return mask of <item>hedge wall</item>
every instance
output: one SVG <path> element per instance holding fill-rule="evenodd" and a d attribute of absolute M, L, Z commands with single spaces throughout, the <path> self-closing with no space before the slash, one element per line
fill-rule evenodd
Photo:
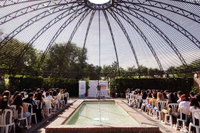
<path fill-rule="evenodd" d="M 193 85 L 193 78 L 171 78 L 167 79 L 163 78 L 164 79 L 116 79 L 116 93 L 125 93 L 125 92 L 127 88 L 134 89 L 138 88 L 141 89 L 152 89 L 165 90 L 176 91 L 180 90 L 187 94 L 190 92 Z"/>
<path fill-rule="evenodd" d="M 14 91 L 19 90 L 17 91 L 22 91 L 24 89 L 29 89 L 29 88 L 33 89 L 40 88 L 45 88 L 43 89 L 48 90 L 50 88 L 66 88 L 70 94 L 70 96 L 74 97 L 78 97 L 78 81 L 77 81 L 74 79 L 66 79 L 56 78 L 58 79 L 52 78 L 20 78 L 10 77 L 9 80 L 9 84 L 8 89 L 12 92 L 10 93 L 14 93 Z"/>

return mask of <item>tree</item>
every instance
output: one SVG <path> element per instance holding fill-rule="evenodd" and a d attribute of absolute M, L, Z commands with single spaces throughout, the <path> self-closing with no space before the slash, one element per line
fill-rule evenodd
<path fill-rule="evenodd" d="M 27 75 L 31 75 L 36 72 L 32 72 L 35 70 L 36 70 L 36 66 L 38 59 L 36 48 L 35 50 L 31 45 L 25 53 L 20 59 L 19 56 L 24 49 L 27 44 L 23 42 L 21 42 L 16 39 L 11 39 L 5 46 L 0 49 L 0 68 L 2 68 L 6 69 L 11 70 L 15 69 L 16 70 L 14 74 L 18 74 L 23 71 L 23 74 Z M 14 71 L 10 71 L 11 74 Z"/>
<path fill-rule="evenodd" d="M 84 49 L 84 50 L 76 46 L 75 44 L 71 43 L 62 43 L 60 44 L 56 44 L 50 48 L 49 52 L 46 57 L 43 63 L 42 68 L 44 71 L 48 71 L 60 73 L 79 73 L 82 68 L 83 70 L 86 66 L 87 55 L 87 49 Z"/>
<path fill-rule="evenodd" d="M 200 71 L 200 59 L 196 59 L 198 60 L 193 61 L 189 66 L 194 70 Z"/>
<path fill-rule="evenodd" d="M 3 32 L 0 28 L 0 42 L 2 40 Z"/>

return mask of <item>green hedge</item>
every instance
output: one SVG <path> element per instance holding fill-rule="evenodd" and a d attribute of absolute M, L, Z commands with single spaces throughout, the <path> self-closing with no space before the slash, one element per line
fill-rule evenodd
<path fill-rule="evenodd" d="M 70 94 L 70 96 L 78 96 L 78 81 L 75 79 L 56 78 L 24 78 L 22 77 L 18 78 L 14 77 L 10 77 L 9 80 L 9 84 L 8 88 L 11 92 L 12 93 L 17 90 L 18 91 L 22 91 L 24 89 L 29 89 L 29 88 L 33 89 L 40 88 L 45 88 L 43 89 L 48 90 L 50 88 L 66 88 Z"/>
<path fill-rule="evenodd" d="M 143 89 L 152 89 L 165 90 L 176 91 L 180 90 L 187 94 L 191 91 L 193 84 L 193 78 L 165 78 L 161 79 L 116 79 L 116 93 L 122 93 L 124 94 L 127 88 L 134 89 L 138 89 L 136 88 Z"/>

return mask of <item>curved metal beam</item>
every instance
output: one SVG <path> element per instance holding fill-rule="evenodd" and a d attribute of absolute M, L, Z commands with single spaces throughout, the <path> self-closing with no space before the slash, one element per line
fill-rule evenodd
<path fill-rule="evenodd" d="M 76 10 L 74 14 L 68 19 L 63 24 L 55 34 L 48 45 L 41 58 L 40 63 L 38 67 L 40 68 L 40 66 L 43 61 L 44 60 L 47 53 L 54 43 L 57 38 L 66 27 L 75 19 L 82 14 L 84 15 L 88 15 L 89 14 L 88 10 L 90 9 L 81 8 L 83 9 Z"/>
<path fill-rule="evenodd" d="M 104 15 L 109 29 L 113 43 L 116 57 L 117 61 L 117 66 L 118 64 L 117 68 L 118 66 L 118 72 L 120 76 L 120 71 L 119 62 L 117 50 L 115 41 L 114 36 L 111 25 L 109 19 L 105 10 L 103 10 L 103 13 Z"/>
<path fill-rule="evenodd" d="M 185 68 L 188 68 L 188 66 L 185 60 L 179 51 L 173 43 L 162 31 L 163 30 L 161 30 L 153 23 L 147 19 L 145 17 L 134 11 L 129 11 L 131 10 L 126 11 L 121 7 L 120 9 L 116 7 L 115 8 L 119 10 L 114 11 L 118 14 L 120 14 L 126 19 L 130 19 L 127 15 L 122 12 L 125 12 L 130 15 L 135 17 L 136 18 L 140 20 L 150 27 L 151 28 L 162 37 L 165 41 L 172 49 L 178 57 L 182 63 Z"/>
<path fill-rule="evenodd" d="M 59 7 L 61 6 L 63 6 L 59 9 L 63 9 L 66 5 L 66 3 L 63 3 L 58 5 L 50 1 L 46 2 L 44 2 L 40 3 L 25 7 L 10 13 L 6 15 L 1 17 L 0 20 L 0 25 L 2 25 L 10 21 L 19 17 L 35 11 L 36 11 L 49 7 L 59 6 Z M 69 2 L 67 5 L 77 3 L 75 2 Z M 60 0 L 59 4 L 60 3 L 63 1 L 61 0 Z M 47 11 L 50 12 L 50 10 Z M 57 7 L 55 7 L 57 8 L 59 8 Z"/>
<path fill-rule="evenodd" d="M 84 16 L 80 18 L 72 32 L 68 41 L 68 43 L 71 43 L 72 40 L 79 27 L 85 19 L 86 18 L 85 14 Z"/>
<path fill-rule="evenodd" d="M 14 30 L 6 37 L 0 42 L 0 51 L 4 45 L 5 46 L 7 43 L 8 42 L 12 39 L 18 34 L 25 29 L 36 22 L 42 19 L 55 13 L 60 12 L 60 11 L 64 10 L 69 9 L 69 11 L 71 11 L 74 7 L 78 7 L 80 5 L 73 6 L 73 8 L 72 7 L 68 7 L 67 6 L 68 5 L 64 5 L 63 4 L 64 8 L 62 8 L 62 10 L 59 9 L 61 8 L 55 7 L 50 10 L 53 12 L 45 11 L 31 18 L 22 24 Z M 54 20 L 49 22 L 54 23 L 54 21 L 56 22 L 61 19 L 67 16 L 65 15 L 68 14 L 67 11 L 65 11 L 54 19 L 52 19 Z M 65 8 L 65 6 L 67 7 L 68 8 Z M 51 24 L 49 23 L 48 23 L 49 25 Z"/>
<path fill-rule="evenodd" d="M 117 4 L 124 7 L 131 11 L 134 10 L 141 12 L 142 12 L 162 21 L 169 25 L 178 31 L 190 40 L 200 49 L 200 41 L 190 33 L 184 28 L 175 22 L 161 14 L 152 10 L 148 8 L 137 5 L 134 5 L 134 4 L 130 7 L 131 6 L 126 6 L 119 4 Z"/>
<path fill-rule="evenodd" d="M 95 14 L 96 12 L 96 10 L 93 10 L 91 15 L 89 21 L 86 32 L 83 46 L 82 51 L 81 61 L 80 70 L 79 71 L 81 72 L 83 65 L 82 67 L 83 63 L 83 56 L 85 48 L 85 47 L 87 40 L 87 39 L 91 25 L 92 22 Z"/>
<path fill-rule="evenodd" d="M 44 0 L 3 0 L 5 1 L 1 0 L 0 3 L 0 8 L 2 8 L 15 5 L 19 4 L 28 3 L 28 2 L 31 3 L 29 2 L 43 1 L 44 3 Z M 55 0 L 55 2 L 53 2 L 50 0 L 49 0 L 45 2 L 47 2 L 51 1 L 53 4 L 54 3 L 60 0 Z M 12 3 L 8 3 L 8 1 L 10 2 Z M 68 1 L 66 0 L 65 0 L 66 2 Z"/>
<path fill-rule="evenodd" d="M 164 71 L 160 61 L 155 51 L 147 37 L 145 35 L 135 23 L 130 19 L 126 20 L 123 16 L 123 15 L 118 14 L 124 19 L 135 29 L 145 42 L 149 48 L 153 55 L 158 65 L 160 70 L 163 71 Z"/>
<path fill-rule="evenodd" d="M 190 4 L 200 6 L 200 2 L 199 2 L 195 0 L 191 1 L 183 0 L 169 0 L 172 1 L 180 2 Z"/>
<path fill-rule="evenodd" d="M 17 64 L 21 59 L 27 51 L 31 45 L 33 45 L 34 42 L 45 32 L 52 26 L 57 23 L 57 22 L 61 20 L 67 16 L 71 15 L 72 14 L 77 12 L 78 11 L 69 12 L 72 10 L 68 10 L 66 11 L 58 16 L 59 17 L 55 18 L 45 25 L 41 30 L 37 32 L 33 38 L 31 39 L 23 50 L 21 50 L 21 52 L 16 59 L 14 65 L 14 67 L 17 66 L 19 65 Z M 81 10 L 81 12 L 84 8 L 84 7 L 80 8 L 75 10 Z M 72 7 L 72 9 L 74 8 L 76 7 Z"/>
<path fill-rule="evenodd" d="M 176 14 L 178 14 L 185 17 L 198 23 L 200 23 L 200 16 L 198 15 L 196 15 L 196 14 L 181 8 L 176 6 L 165 3 L 159 1 L 151 0 L 126 0 L 128 1 L 123 0 L 120 2 L 130 4 L 137 4 L 147 6 L 158 8 L 172 12 Z"/>
<path fill-rule="evenodd" d="M 139 62 L 137 57 L 136 52 L 133 45 L 128 33 L 122 23 L 118 17 L 114 12 L 110 12 L 110 10 L 107 10 L 110 14 L 115 20 L 118 24 L 123 32 L 126 38 L 127 39 L 132 51 L 137 65 L 139 72 L 140 74 L 140 67 Z"/>

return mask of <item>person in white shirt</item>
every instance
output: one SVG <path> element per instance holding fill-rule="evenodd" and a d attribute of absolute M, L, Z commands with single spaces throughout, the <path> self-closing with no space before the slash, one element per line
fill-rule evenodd
<path fill-rule="evenodd" d="M 188 97 L 184 94 L 182 95 L 181 96 L 181 102 L 179 104 L 179 110 L 180 112 L 180 108 L 186 107 L 190 107 L 190 102 Z M 185 114 L 186 114 L 186 112 L 182 112 Z"/>
<path fill-rule="evenodd" d="M 192 98 L 190 102 L 190 113 L 187 117 L 187 120 L 185 128 L 187 130 L 189 126 L 190 122 L 192 122 L 192 112 L 195 111 L 200 111 L 200 108 L 198 102 L 196 98 Z M 196 126 L 199 122 L 199 115 L 196 113 L 194 113 L 195 122 Z"/>
<path fill-rule="evenodd" d="M 46 95 L 45 100 L 50 100 L 52 104 L 54 104 L 54 100 L 52 96 L 51 96 L 49 92 L 46 92 Z"/>
<path fill-rule="evenodd" d="M 180 118 L 180 109 L 185 107 L 187 107 L 185 108 L 190 107 L 190 102 L 188 97 L 184 94 L 182 94 L 181 97 L 181 102 L 179 103 L 178 112 L 177 112 L 173 114 L 172 113 L 173 124 L 176 124 L 177 120 L 177 118 Z M 183 110 L 182 115 L 183 119 L 185 119 L 186 118 L 187 110 Z"/>

